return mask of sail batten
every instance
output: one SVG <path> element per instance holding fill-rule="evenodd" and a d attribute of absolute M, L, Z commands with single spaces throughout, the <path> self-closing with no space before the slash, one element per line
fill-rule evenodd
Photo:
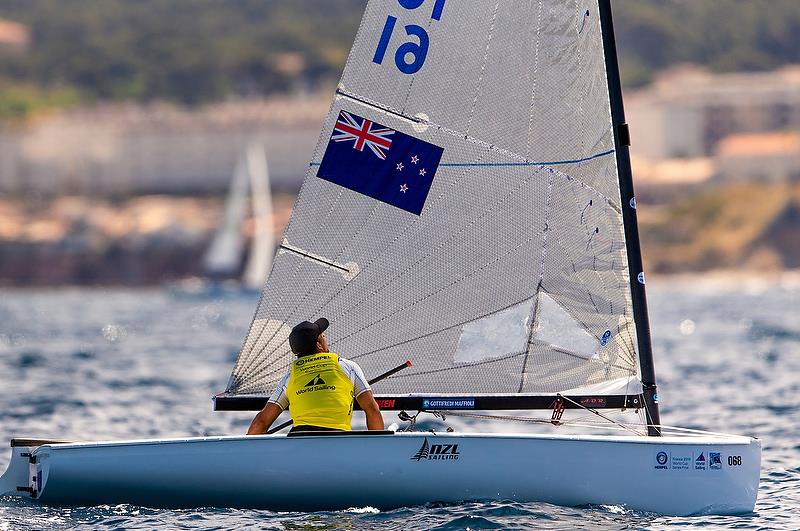
<path fill-rule="evenodd" d="M 295 323 L 324 316 L 332 322 L 328 333 L 332 348 L 342 356 L 357 360 L 368 373 L 379 373 L 398 359 L 413 359 L 414 368 L 379 383 L 376 393 L 556 393 L 622 379 L 635 382 L 629 393 L 639 395 L 637 351 L 614 139 L 597 5 L 585 12 L 556 0 L 485 2 L 447 1 L 436 19 L 432 16 L 441 0 L 401 3 L 396 0 L 370 1 L 303 185 L 227 391 L 230 396 L 268 393 L 293 360 L 286 338 Z M 534 312 L 534 301 L 547 300 Z"/>

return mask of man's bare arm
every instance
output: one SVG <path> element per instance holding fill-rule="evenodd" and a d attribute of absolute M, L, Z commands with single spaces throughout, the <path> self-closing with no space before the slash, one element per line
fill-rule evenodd
<path fill-rule="evenodd" d="M 265 434 L 272 424 L 283 411 L 276 403 L 268 402 L 264 408 L 255 416 L 247 432 L 247 435 L 256 435 Z"/>
<path fill-rule="evenodd" d="M 374 398 L 372 391 L 367 391 L 362 393 L 356 398 L 362 410 L 365 412 L 367 424 L 367 428 L 370 430 L 384 430 L 384 421 L 379 407 Z"/>

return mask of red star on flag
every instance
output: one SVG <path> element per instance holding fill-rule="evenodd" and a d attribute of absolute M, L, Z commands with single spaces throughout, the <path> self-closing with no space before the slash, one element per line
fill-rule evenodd
<path fill-rule="evenodd" d="M 426 171 L 424 168 L 420 170 L 419 173 L 421 176 L 425 176 L 426 175 Z"/>
<path fill-rule="evenodd" d="M 418 156 L 415 155 L 411 157 L 411 161 L 413 164 L 417 164 L 419 160 Z"/>
<path fill-rule="evenodd" d="M 407 185 L 408 184 L 404 184 L 400 186 L 400 190 L 402 193 L 406 193 L 409 188 Z"/>

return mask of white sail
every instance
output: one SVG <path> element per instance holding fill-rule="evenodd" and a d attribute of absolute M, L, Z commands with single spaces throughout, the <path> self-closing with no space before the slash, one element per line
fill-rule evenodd
<path fill-rule="evenodd" d="M 248 148 L 246 157 L 251 193 L 251 200 L 254 223 L 254 230 L 247 263 L 242 278 L 242 284 L 246 287 L 252 289 L 260 289 L 264 284 L 270 269 L 275 248 L 273 232 L 273 215 L 269 171 L 263 144 L 253 142 Z"/>
<path fill-rule="evenodd" d="M 239 160 L 235 168 L 225 207 L 223 222 L 217 231 L 204 257 L 203 268 L 206 276 L 229 278 L 238 275 L 241 265 L 241 259 L 244 248 L 244 236 L 241 229 L 247 210 L 247 197 L 248 185 L 247 168 L 244 160 Z"/>
<path fill-rule="evenodd" d="M 596 2 L 588 2 L 589 9 L 557 0 L 474 2 L 434 0 L 371 0 L 369 4 L 309 170 L 246 341 L 233 372 L 229 394 L 267 393 L 293 358 L 285 341 L 277 348 L 267 323 L 293 323 L 322 316 L 331 320 L 329 334 L 334 350 L 361 363 L 367 372 L 376 372 L 411 357 L 415 368 L 381 384 L 381 393 L 553 393 L 622 379 L 629 382 L 630 393 L 641 393 L 614 143 L 600 23 Z M 359 190 L 360 163 L 347 167 L 346 187 L 319 176 L 325 157 L 348 139 L 341 130 L 370 121 L 380 134 L 441 149 L 441 158 L 418 214 L 376 197 L 380 192 Z M 509 309 L 522 305 L 529 310 L 527 341 L 483 347 L 485 351 L 465 354 L 462 338 Z M 553 312 L 536 309 L 541 300 L 555 304 L 568 319 L 552 320 Z M 392 148 L 382 149 L 378 140 L 373 154 L 393 158 Z M 580 337 L 552 338 L 574 330 Z M 576 352 L 568 346 L 577 344 L 586 352 Z"/>

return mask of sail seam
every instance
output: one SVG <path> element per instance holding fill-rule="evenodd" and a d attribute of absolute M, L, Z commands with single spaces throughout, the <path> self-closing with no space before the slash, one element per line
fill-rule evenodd
<path fill-rule="evenodd" d="M 575 46 L 577 58 L 578 74 L 578 79 L 584 79 L 583 64 L 582 60 L 583 58 L 581 52 L 581 41 L 580 43 L 581 34 L 579 30 L 577 33 L 577 41 Z M 578 98 L 578 106 L 580 114 L 584 114 L 584 98 Z M 576 0 L 575 5 L 576 13 L 575 17 L 576 23 L 579 18 L 578 14 L 580 10 L 577 0 Z M 580 136 L 581 149 L 584 150 L 586 141 L 585 136 Z"/>
<path fill-rule="evenodd" d="M 547 236 L 549 229 L 550 203 L 551 203 L 554 172 L 550 169 L 549 174 L 546 203 L 545 201 L 545 225 L 543 229 L 542 244 L 542 250 L 540 264 L 540 276 L 536 291 L 536 298 L 532 310 L 530 328 L 526 345 L 525 356 L 521 370 L 520 381 L 518 392 L 522 392 L 527 379 L 527 364 L 533 342 L 539 303 L 539 295 L 542 289 L 545 271 L 547 251 Z"/>
<path fill-rule="evenodd" d="M 537 92 L 538 80 L 537 71 L 538 73 L 539 56 L 540 34 L 543 6 L 543 0 L 540 0 L 537 18 L 536 33 L 533 68 L 532 76 L 533 80 L 531 94 L 531 99 L 529 107 L 529 124 L 528 133 L 526 141 L 526 156 L 530 153 L 533 130 L 534 116 L 534 111 Z"/>
<path fill-rule="evenodd" d="M 477 82 L 476 90 L 469 116 L 467 124 L 466 133 L 468 134 L 471 127 L 477 103 L 481 93 L 483 79 L 485 72 L 495 24 L 497 13 L 499 8 L 500 0 L 498 0 L 494 9 L 487 38 L 483 59 L 479 76 Z"/>

